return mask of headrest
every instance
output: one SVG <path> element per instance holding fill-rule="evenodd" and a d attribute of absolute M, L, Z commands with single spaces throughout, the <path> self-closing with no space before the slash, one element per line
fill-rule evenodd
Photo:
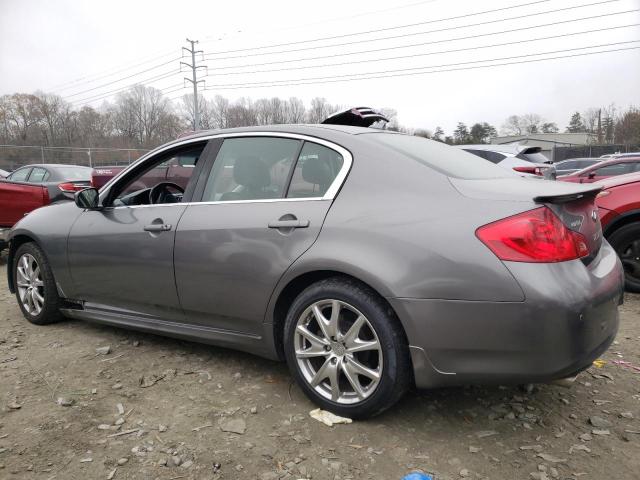
<path fill-rule="evenodd" d="M 233 172 L 234 181 L 239 185 L 245 186 L 254 189 L 268 187 L 271 183 L 270 173 L 266 164 L 259 158 L 255 156 L 249 156 L 236 159 Z"/>
<path fill-rule="evenodd" d="M 329 163 L 329 159 L 323 155 L 319 155 L 318 158 L 308 158 L 304 163 L 302 169 L 302 177 L 306 182 L 323 186 L 328 186 L 333 179 L 333 177 Z"/>

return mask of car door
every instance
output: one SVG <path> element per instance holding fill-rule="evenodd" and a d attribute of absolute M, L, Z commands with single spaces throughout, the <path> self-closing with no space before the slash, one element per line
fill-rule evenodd
<path fill-rule="evenodd" d="M 181 199 L 179 192 L 166 194 L 162 203 L 149 203 L 149 181 L 157 178 L 157 165 L 180 156 L 196 157 L 197 162 L 206 158 L 205 143 L 200 142 L 171 149 L 157 154 L 138 165 L 100 194 L 103 209 L 83 212 L 72 227 L 68 242 L 68 261 L 74 287 L 73 297 L 88 302 L 88 306 L 112 311 L 125 310 L 141 315 L 173 321 L 181 321 L 183 316 L 176 293 L 173 268 L 173 251 L 176 228 L 191 194 L 188 186 Z"/>
<path fill-rule="evenodd" d="M 230 136 L 224 139 L 207 175 L 203 175 L 196 189 L 197 202 L 192 202 L 181 219 L 176 236 L 175 271 L 179 298 L 188 322 L 242 334 L 260 335 L 268 301 L 279 279 L 292 263 L 315 242 L 333 199 L 351 164 L 351 155 L 342 148 L 321 140 L 292 135 Z"/>

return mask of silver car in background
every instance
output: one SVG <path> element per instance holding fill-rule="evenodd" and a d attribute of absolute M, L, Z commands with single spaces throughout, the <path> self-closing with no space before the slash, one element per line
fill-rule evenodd
<path fill-rule="evenodd" d="M 493 145 L 495 144 L 476 144 L 474 145 L 457 145 L 456 147 L 485 159 L 501 167 L 514 172 L 522 176 L 540 177 L 552 180 L 556 178 L 556 171 L 551 161 L 540 152 L 542 148 L 516 144 Z"/>
<path fill-rule="evenodd" d="M 413 385 L 423 388 L 474 383 L 538 383 L 571 376 L 590 366 L 608 347 L 616 336 L 623 283 L 621 262 L 603 236 L 594 200 L 600 186 L 525 179 L 457 148 L 415 136 L 365 128 L 330 125 L 283 125 L 203 132 L 168 143 L 145 155 L 98 191 L 91 187 L 76 194 L 75 201 L 43 207 L 23 218 L 9 233 L 8 282 L 26 319 L 35 324 L 47 324 L 67 317 L 145 331 L 247 351 L 267 358 L 285 360 L 300 388 L 320 407 L 350 418 L 366 418 L 390 408 Z M 185 189 L 169 177 L 147 189 L 145 178 L 157 165 L 185 157 L 193 163 Z"/>

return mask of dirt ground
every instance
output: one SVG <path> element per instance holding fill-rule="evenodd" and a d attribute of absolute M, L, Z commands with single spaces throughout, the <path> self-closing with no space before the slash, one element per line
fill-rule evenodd
<path fill-rule="evenodd" d="M 0 479 L 178 479 L 399 479 L 414 469 L 434 473 L 437 479 L 639 479 L 640 473 L 640 372 L 615 361 L 640 365 L 640 296 L 627 295 L 617 341 L 603 357 L 604 364 L 584 372 L 570 389 L 542 384 L 529 393 L 515 387 L 472 387 L 410 393 L 396 408 L 370 421 L 327 427 L 308 416 L 314 407 L 292 382 L 285 365 L 224 349 L 74 321 L 39 328 L 26 322 L 6 286 L 6 266 L 0 266 Z M 100 354 L 96 349 L 109 346 L 110 353 Z"/>

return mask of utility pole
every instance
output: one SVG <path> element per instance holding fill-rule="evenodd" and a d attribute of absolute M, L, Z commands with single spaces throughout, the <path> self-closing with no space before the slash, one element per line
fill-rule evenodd
<path fill-rule="evenodd" d="M 191 64 L 181 61 L 180 64 L 186 66 L 192 70 L 192 79 L 185 77 L 183 79 L 190 82 L 193 84 L 194 118 L 194 131 L 199 130 L 200 124 L 200 117 L 197 86 L 199 82 L 204 82 L 204 80 L 197 80 L 197 69 L 202 68 L 208 68 L 203 65 L 196 65 L 196 54 L 204 52 L 201 50 L 195 50 L 195 45 L 199 41 L 187 39 L 185 40 L 191 44 L 191 48 L 182 47 L 182 50 L 184 50 L 191 54 L 192 63 Z"/>

